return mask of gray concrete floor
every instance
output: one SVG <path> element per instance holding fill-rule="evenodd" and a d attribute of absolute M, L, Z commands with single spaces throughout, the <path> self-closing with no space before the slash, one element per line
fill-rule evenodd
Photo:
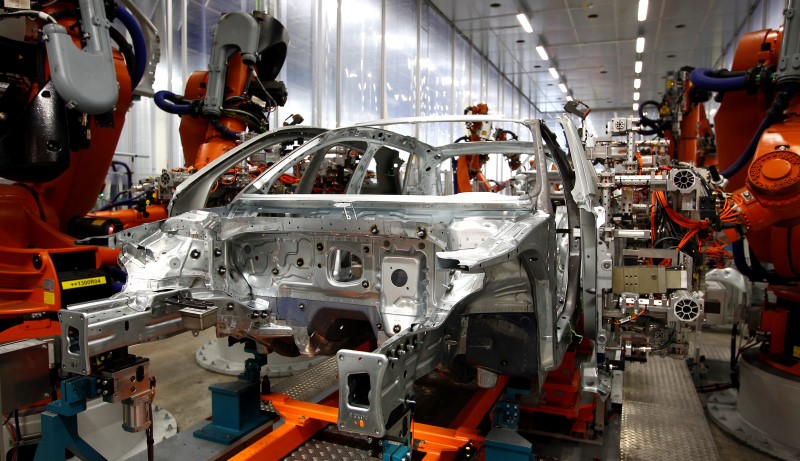
<path fill-rule="evenodd" d="M 161 341 L 132 347 L 131 352 L 141 356 L 150 358 L 150 371 L 157 379 L 157 393 L 155 403 L 171 411 L 178 423 L 179 430 L 183 430 L 209 417 L 211 413 L 211 406 L 208 388 L 211 384 L 233 380 L 236 378 L 207 371 L 196 364 L 195 353 L 200 346 L 215 337 L 213 329 L 208 329 L 195 338 L 189 334 L 185 334 Z M 720 430 L 712 421 L 708 422 L 722 461 L 767 461 L 773 459 L 741 444 Z M 719 332 L 703 332 L 703 352 L 707 349 L 719 353 L 726 348 L 729 337 L 727 333 Z M 702 393 L 699 397 L 704 404 L 708 395 Z"/>
<path fill-rule="evenodd" d="M 150 359 L 150 373 L 157 378 L 156 397 L 154 403 L 170 411 L 177 421 L 179 431 L 191 426 L 211 415 L 211 404 L 208 386 L 215 383 L 234 380 L 235 378 L 207 371 L 196 364 L 195 353 L 202 344 L 215 337 L 214 328 L 203 331 L 197 338 L 187 333 L 164 340 L 131 347 L 130 352 Z"/>

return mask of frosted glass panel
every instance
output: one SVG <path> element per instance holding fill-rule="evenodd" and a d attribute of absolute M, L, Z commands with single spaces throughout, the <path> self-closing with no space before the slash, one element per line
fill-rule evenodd
<path fill-rule="evenodd" d="M 501 115 L 512 117 L 517 117 L 513 110 L 513 106 L 512 102 L 514 89 L 509 81 L 504 78 L 501 78 L 502 88 L 502 103 L 500 111 L 499 111 Z"/>
<path fill-rule="evenodd" d="M 463 109 L 473 104 L 471 98 L 470 72 L 471 64 L 469 60 L 470 54 L 470 49 L 469 45 L 463 37 L 456 35 L 454 45 L 454 70 L 453 74 L 454 94 L 454 113 L 459 114 L 463 112 Z"/>
<path fill-rule="evenodd" d="M 289 33 L 290 41 L 287 53 L 287 58 L 279 78 L 287 85 L 288 96 L 286 105 L 278 109 L 278 117 L 279 125 L 286 118 L 292 114 L 301 114 L 305 120 L 304 124 L 313 124 L 315 117 L 313 99 L 313 64 L 315 44 L 313 28 L 308 25 L 316 23 L 315 12 L 317 3 L 313 0 L 285 0 L 281 2 L 279 19 L 284 25 Z"/>
<path fill-rule="evenodd" d="M 422 17 L 420 41 L 420 87 L 421 91 L 420 106 L 420 115 L 447 115 L 453 113 L 452 105 L 452 30 L 438 13 L 432 9 L 425 3 L 422 8 Z M 427 132 L 418 134 L 422 139 L 437 146 L 453 140 L 453 134 L 450 126 L 445 124 L 438 124 L 432 127 L 427 127 Z"/>
<path fill-rule="evenodd" d="M 487 93 L 485 100 L 489 107 L 489 114 L 497 114 L 501 112 L 499 96 L 499 78 L 497 70 L 493 66 L 489 66 L 488 72 Z"/>
<path fill-rule="evenodd" d="M 473 105 L 485 101 L 485 97 L 486 82 L 484 81 L 483 68 L 483 59 L 476 49 L 473 48 L 470 52 L 472 65 L 471 70 L 471 100 Z"/>
<path fill-rule="evenodd" d="M 336 124 L 337 102 L 336 98 L 337 90 L 337 19 L 338 7 L 336 1 L 320 1 L 321 30 L 319 35 L 321 42 L 317 48 L 319 51 L 318 58 L 320 73 L 319 80 L 320 90 L 319 104 L 320 115 L 316 121 L 324 128 L 334 128 Z M 286 84 L 291 92 L 291 82 Z"/>
<path fill-rule="evenodd" d="M 385 67 L 386 77 L 384 102 L 386 110 L 386 114 L 388 118 L 416 116 L 417 112 L 417 89 L 415 71 L 417 52 L 417 4 L 415 0 L 400 0 L 386 3 L 386 16 L 391 25 L 387 24 L 385 42 Z M 398 125 L 396 131 L 400 131 L 404 134 L 411 134 L 411 127 L 407 125 Z"/>
<path fill-rule="evenodd" d="M 382 2 L 378 0 L 361 1 L 351 0 L 341 0 L 341 44 L 342 48 L 340 76 L 341 80 L 341 125 L 347 125 L 357 122 L 378 119 L 380 114 L 381 37 L 381 14 Z"/>

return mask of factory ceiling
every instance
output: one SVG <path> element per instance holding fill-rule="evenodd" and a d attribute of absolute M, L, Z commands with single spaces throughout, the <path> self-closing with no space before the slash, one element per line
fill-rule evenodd
<path fill-rule="evenodd" d="M 753 30 L 780 25 L 780 15 L 770 23 L 750 13 L 760 7 L 780 12 L 784 0 L 650 0 L 645 21 L 638 21 L 638 0 L 431 0 L 433 5 L 468 39 L 520 88 L 528 94 L 542 112 L 559 112 L 565 101 L 565 96 L 548 68 L 554 65 L 573 96 L 584 101 L 595 110 L 610 110 L 630 111 L 633 103 L 637 37 L 645 37 L 644 51 L 640 54 L 642 63 L 640 96 L 642 100 L 659 99 L 663 92 L 666 73 L 684 66 L 707 67 L 722 66 L 727 47 L 736 47 L 734 38 L 739 30 Z M 533 29 L 532 33 L 526 33 L 517 17 L 520 12 L 526 14 Z M 542 59 L 535 47 L 545 46 L 549 61 Z M 749 24 L 757 19 L 761 24 Z M 765 5 L 777 2 L 781 5 Z"/>

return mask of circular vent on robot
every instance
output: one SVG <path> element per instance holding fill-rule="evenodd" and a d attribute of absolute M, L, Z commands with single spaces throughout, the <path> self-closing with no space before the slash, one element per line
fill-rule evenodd
<path fill-rule="evenodd" d="M 678 190 L 688 190 L 692 188 L 695 182 L 695 177 L 693 173 L 689 170 L 679 170 L 673 177 L 673 181 Z"/>
<path fill-rule="evenodd" d="M 676 317 L 681 321 L 690 322 L 696 320 L 700 313 L 700 306 L 695 300 L 684 298 L 677 301 L 674 306 L 674 312 Z"/>

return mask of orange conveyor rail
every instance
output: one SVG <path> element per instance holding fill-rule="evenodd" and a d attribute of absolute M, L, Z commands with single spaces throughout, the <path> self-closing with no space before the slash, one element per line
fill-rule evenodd
<path fill-rule="evenodd" d="M 338 395 L 334 394 L 318 404 L 295 400 L 284 394 L 273 393 L 261 396 L 263 401 L 271 403 L 276 412 L 284 419 L 283 424 L 232 457 L 231 461 L 278 461 L 287 456 L 330 424 L 336 424 L 338 420 Z M 412 445 L 419 451 L 426 453 L 424 461 L 434 461 L 454 459 L 458 451 L 470 443 L 479 451 L 486 438 L 476 429 L 484 417 L 492 408 L 507 384 L 509 378 L 504 376 L 499 378 L 495 388 L 479 390 L 472 398 L 448 428 L 412 422 L 411 433 L 413 437 Z"/>

